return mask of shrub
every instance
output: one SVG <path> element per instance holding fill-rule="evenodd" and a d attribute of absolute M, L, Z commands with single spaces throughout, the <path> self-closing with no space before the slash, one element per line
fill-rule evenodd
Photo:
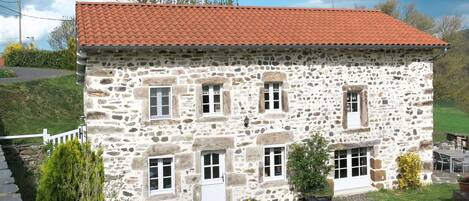
<path fill-rule="evenodd" d="M 313 133 L 310 138 L 301 143 L 291 144 L 288 159 L 289 182 L 292 186 L 294 191 L 300 194 L 300 196 L 305 197 L 324 193 L 328 188 L 327 177 L 333 166 L 328 165 L 329 157 L 327 149 L 327 141 L 318 133 Z"/>
<path fill-rule="evenodd" d="M 70 69 L 70 70 L 74 69 L 74 65 L 75 61 L 73 56 L 70 56 L 69 50 L 53 51 L 44 50 L 28 49 L 13 49 L 8 54 L 4 54 L 5 62 L 6 66 L 15 66 L 30 67 L 47 68 Z"/>
<path fill-rule="evenodd" d="M 23 46 L 19 43 L 9 43 L 4 49 L 3 54 L 6 55 L 12 52 L 13 51 L 19 50 L 23 49 Z"/>
<path fill-rule="evenodd" d="M 16 73 L 12 70 L 8 69 L 0 69 L 0 78 L 16 77 Z"/>
<path fill-rule="evenodd" d="M 102 155 L 101 151 L 96 152 L 92 151 L 89 143 L 81 144 L 75 139 L 64 144 L 59 145 L 51 151 L 51 155 L 41 167 L 41 171 L 39 185 L 36 197 L 38 201 L 46 200 L 51 201 L 71 200 L 90 201 L 100 201 L 104 200 L 103 188 L 104 182 L 104 169 Z"/>
<path fill-rule="evenodd" d="M 422 185 L 420 179 L 420 175 L 422 168 L 421 162 L 420 158 L 418 154 L 411 152 L 413 153 L 408 153 L 401 155 L 398 159 L 398 166 L 400 174 L 400 178 L 398 180 L 399 188 L 401 189 L 416 188 L 420 188 Z"/>

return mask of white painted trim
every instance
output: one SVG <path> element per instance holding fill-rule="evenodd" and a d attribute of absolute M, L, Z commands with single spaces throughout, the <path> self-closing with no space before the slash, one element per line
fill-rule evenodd
<path fill-rule="evenodd" d="M 224 105 L 223 93 L 224 92 L 223 85 L 221 84 L 212 84 L 208 85 L 202 85 L 202 96 L 201 103 L 200 103 L 202 107 L 202 114 L 204 117 L 219 116 L 223 116 L 224 109 Z M 220 88 L 220 112 L 214 112 L 214 86 L 219 86 Z M 204 86 L 209 87 L 209 95 L 208 93 L 209 99 L 209 112 L 207 113 L 204 112 L 203 107 L 204 104 L 203 99 L 203 88 Z"/>
<path fill-rule="evenodd" d="M 274 145 L 267 145 L 263 147 L 262 161 L 263 161 L 262 173 L 264 177 L 264 181 L 269 181 L 286 180 L 286 166 L 287 168 L 286 153 L 287 149 L 285 148 L 288 147 L 284 144 L 276 144 Z M 273 148 L 282 148 L 281 156 L 282 164 L 282 174 L 281 176 L 271 176 L 273 175 L 275 174 L 274 161 L 274 155 Z M 271 149 L 270 152 L 270 165 L 269 163 L 270 171 L 270 176 L 266 176 L 264 170 L 265 172 L 265 165 L 266 167 L 265 160 L 265 149 Z"/>
<path fill-rule="evenodd" d="M 269 109 L 265 108 L 265 94 L 264 96 L 263 105 L 264 103 L 265 112 L 270 113 L 268 112 L 273 112 L 273 113 L 277 112 L 281 112 L 283 111 L 282 100 L 282 87 L 283 83 L 281 82 L 266 82 L 263 84 L 269 86 L 268 91 L 269 89 Z M 275 84 L 279 84 L 279 107 L 278 109 L 274 109 L 274 90 L 273 85 Z M 264 90 L 265 90 L 265 86 L 264 86 Z M 265 93 L 264 91 L 261 93 Z"/>
<path fill-rule="evenodd" d="M 173 91 L 172 86 L 152 86 L 148 88 L 148 112 L 149 120 L 158 120 L 171 119 L 173 115 L 172 113 L 173 109 L 172 100 Z M 165 89 L 169 88 L 169 115 L 165 115 L 159 116 L 156 115 L 152 116 L 151 113 L 151 107 L 152 109 L 151 100 L 151 90 L 154 89 Z M 162 101 L 163 100 L 159 100 L 161 104 Z M 160 111 L 162 108 L 161 106 Z M 161 99 L 161 98 L 162 97 L 158 98 Z M 158 108 L 158 105 L 157 106 Z"/>
<path fill-rule="evenodd" d="M 221 184 L 221 183 L 225 184 L 226 182 L 226 176 L 225 169 L 226 171 L 225 162 L 225 152 L 223 151 L 203 151 L 201 154 L 200 163 L 201 161 L 201 181 L 202 185 Z M 213 167 L 213 166 L 212 162 L 210 165 L 206 166 L 204 164 L 204 155 L 208 154 L 212 154 L 214 153 L 219 155 L 219 165 L 218 163 L 219 169 L 220 178 L 213 179 L 205 179 L 205 173 L 204 168 L 207 167 Z M 213 168 L 211 173 L 213 178 Z"/>
<path fill-rule="evenodd" d="M 174 194 L 175 192 L 175 159 L 174 155 L 163 155 L 165 156 L 160 156 L 148 157 L 147 162 L 147 172 L 148 170 L 147 178 L 148 190 L 149 196 L 164 194 Z M 171 188 L 167 189 L 151 190 L 150 187 L 150 161 L 151 159 L 155 159 L 159 160 L 158 163 L 158 186 L 159 188 L 163 188 L 163 170 L 162 161 L 163 159 L 167 159 L 170 158 L 171 160 Z"/>
<path fill-rule="evenodd" d="M 352 91 L 347 91 L 347 97 L 349 93 L 352 94 L 356 94 L 357 98 L 357 102 L 356 100 L 357 106 L 357 112 L 349 112 L 349 108 L 347 106 L 347 127 L 348 129 L 361 128 L 361 105 L 360 92 Z M 352 104 L 352 100 L 350 98 L 350 107 L 352 107 L 351 104 Z M 348 101 L 344 104 L 348 105 L 349 101 Z M 352 124 L 356 122 L 354 121 L 357 121 L 357 124 Z M 352 120 L 353 118 L 353 122 Z"/>

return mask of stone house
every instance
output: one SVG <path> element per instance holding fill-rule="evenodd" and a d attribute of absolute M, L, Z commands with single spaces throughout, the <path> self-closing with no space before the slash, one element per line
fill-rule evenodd
<path fill-rule="evenodd" d="M 289 145 L 309 137 L 312 132 L 320 132 L 329 141 L 330 162 L 334 167 L 329 180 L 337 194 L 395 187 L 398 176 L 396 158 L 405 152 L 416 151 L 424 162 L 424 171 L 421 176 L 424 182 L 431 182 L 432 166 L 432 60 L 435 55 L 433 49 L 448 47 L 446 43 L 376 10 L 245 7 L 102 3 L 80 2 L 76 4 L 78 43 L 78 80 L 84 84 L 84 103 L 88 136 L 94 147 L 101 147 L 104 151 L 107 198 L 117 198 L 125 200 L 244 200 L 250 198 L 261 200 L 294 200 L 294 195 L 289 186 L 286 165 Z"/>

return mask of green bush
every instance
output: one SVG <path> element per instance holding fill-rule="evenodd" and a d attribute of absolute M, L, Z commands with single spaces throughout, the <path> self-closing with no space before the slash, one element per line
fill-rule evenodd
<path fill-rule="evenodd" d="M 402 189 L 415 188 L 419 188 L 423 185 L 422 184 L 420 180 L 420 175 L 422 168 L 421 161 L 419 155 L 415 153 L 408 153 L 401 155 L 398 159 L 398 164 L 400 175 L 399 180 L 398 178 L 399 188 Z"/>
<path fill-rule="evenodd" d="M 68 69 L 73 70 L 75 66 L 75 56 L 71 55 L 69 50 L 51 51 L 46 50 L 26 49 L 12 49 L 9 53 L 4 55 L 5 61 L 5 65 L 13 67 L 13 66 L 30 67 L 47 68 Z"/>
<path fill-rule="evenodd" d="M 3 78 L 16 77 L 16 73 L 12 70 L 8 69 L 0 69 L 0 78 Z"/>
<path fill-rule="evenodd" d="M 311 138 L 307 139 L 302 143 L 298 143 L 290 145 L 290 149 L 288 157 L 288 161 L 289 181 L 292 186 L 294 191 L 300 194 L 300 196 L 304 198 L 316 195 L 323 195 L 328 192 L 328 188 L 327 177 L 333 166 L 328 165 L 329 157 L 327 149 L 327 142 L 319 133 L 311 134 Z"/>
<path fill-rule="evenodd" d="M 65 200 L 82 201 L 100 201 L 104 200 L 103 188 L 104 182 L 104 169 L 102 155 L 101 151 L 93 152 L 89 143 L 81 144 L 75 139 L 64 144 L 61 144 L 51 151 L 51 155 L 41 167 L 41 171 L 39 185 L 37 193 L 36 200 L 41 201 L 61 201 Z"/>

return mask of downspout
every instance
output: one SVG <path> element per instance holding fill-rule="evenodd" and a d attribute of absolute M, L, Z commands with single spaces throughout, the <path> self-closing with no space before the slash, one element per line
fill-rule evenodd
<path fill-rule="evenodd" d="M 85 70 L 87 58 L 87 56 L 86 52 L 80 49 L 77 50 L 77 54 L 76 73 L 76 84 L 81 85 L 83 85 L 85 77 Z"/>

